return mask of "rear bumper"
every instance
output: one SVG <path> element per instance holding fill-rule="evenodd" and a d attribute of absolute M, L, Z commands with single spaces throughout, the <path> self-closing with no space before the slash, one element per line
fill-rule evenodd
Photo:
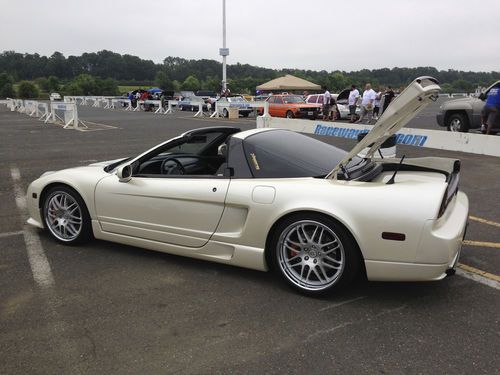
<path fill-rule="evenodd" d="M 443 279 L 451 272 L 447 271 L 455 268 L 458 262 L 461 248 L 467 225 L 469 206 L 468 197 L 462 192 L 458 192 L 454 199 L 449 205 L 443 217 L 437 220 L 428 220 L 424 225 L 418 250 L 416 256 L 415 262 L 409 263 L 378 261 L 365 261 L 368 280 L 385 281 L 430 281 Z"/>

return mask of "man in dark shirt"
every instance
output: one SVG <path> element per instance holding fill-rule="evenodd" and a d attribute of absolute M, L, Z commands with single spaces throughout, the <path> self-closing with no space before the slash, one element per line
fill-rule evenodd
<path fill-rule="evenodd" d="M 486 118 L 486 124 L 487 126 L 485 134 L 490 134 L 491 130 L 495 124 L 499 119 L 500 113 L 499 115 L 500 109 L 500 87 L 496 86 L 489 90 L 487 97 L 486 103 L 484 107 L 482 115 Z"/>
<path fill-rule="evenodd" d="M 383 104 L 382 113 L 385 112 L 385 111 L 395 96 L 394 91 L 393 91 L 391 86 L 387 86 L 387 87 L 383 95 Z"/>

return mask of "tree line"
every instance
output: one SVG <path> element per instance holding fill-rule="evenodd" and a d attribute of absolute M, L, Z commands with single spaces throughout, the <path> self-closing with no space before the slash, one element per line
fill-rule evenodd
<path fill-rule="evenodd" d="M 58 91 L 71 95 L 118 95 L 118 85 L 158 86 L 170 90 L 194 90 L 201 89 L 219 91 L 221 86 L 222 65 L 219 61 L 206 59 L 195 60 L 169 56 L 160 64 L 127 54 L 123 55 L 106 50 L 97 52 L 65 57 L 61 52 L 54 52 L 50 57 L 34 54 L 5 51 L 0 54 L 0 97 L 12 96 L 35 97 L 38 89 L 47 92 Z M 454 70 L 438 70 L 433 67 L 365 69 L 357 71 L 320 71 L 296 69 L 273 69 L 238 63 L 227 65 L 228 85 L 233 93 L 255 93 L 255 86 L 289 73 L 329 88 L 330 91 L 337 92 L 353 84 L 362 86 L 369 81 L 374 87 L 390 85 L 395 88 L 406 85 L 418 76 L 429 75 L 438 79 L 444 92 L 471 92 L 478 86 L 487 86 L 500 78 L 500 72 L 469 72 Z"/>

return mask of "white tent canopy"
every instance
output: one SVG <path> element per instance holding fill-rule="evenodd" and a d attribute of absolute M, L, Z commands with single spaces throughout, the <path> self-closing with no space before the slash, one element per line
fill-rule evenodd
<path fill-rule="evenodd" d="M 265 91 L 282 90 L 321 90 L 321 86 L 300 78 L 288 74 L 283 77 L 277 78 L 256 87 L 257 90 Z"/>

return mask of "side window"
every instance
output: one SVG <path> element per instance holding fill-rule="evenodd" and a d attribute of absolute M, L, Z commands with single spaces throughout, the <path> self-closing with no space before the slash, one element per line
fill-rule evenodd
<path fill-rule="evenodd" d="M 323 104 L 324 102 L 324 96 L 320 96 L 319 95 L 318 100 L 319 98 L 318 103 Z"/>
<path fill-rule="evenodd" d="M 283 99 L 280 97 L 275 97 L 274 100 L 275 98 L 275 103 L 278 104 L 283 104 Z"/>

